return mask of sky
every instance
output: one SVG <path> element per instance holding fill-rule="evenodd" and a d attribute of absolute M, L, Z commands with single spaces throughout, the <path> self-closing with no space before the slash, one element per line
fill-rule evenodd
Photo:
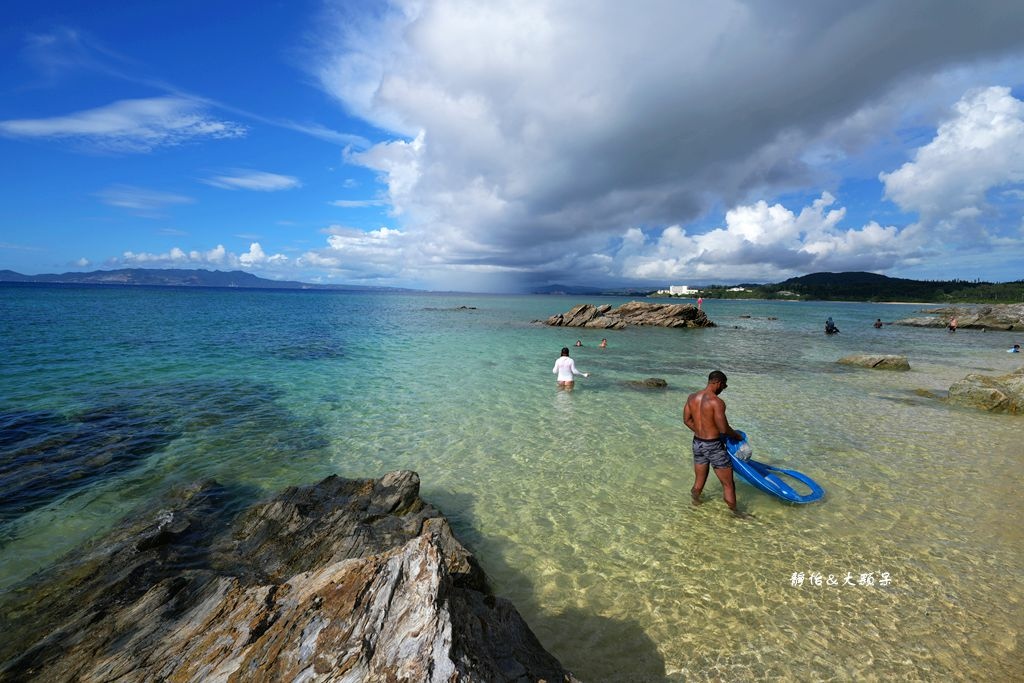
<path fill-rule="evenodd" d="M 30 274 L 137 267 L 243 270 L 268 279 L 483 292 L 522 292 L 553 284 L 612 288 L 774 282 L 813 272 L 866 270 L 895 277 L 1003 281 L 1024 279 L 1024 3 L 1011 0 L 842 0 L 599 0 L 325 1 L 15 2 L 8 4 L 0 31 L 0 268 Z"/>

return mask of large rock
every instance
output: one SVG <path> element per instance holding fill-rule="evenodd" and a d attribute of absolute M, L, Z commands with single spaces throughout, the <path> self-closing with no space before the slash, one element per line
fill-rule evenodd
<path fill-rule="evenodd" d="M 964 306 L 951 306 L 922 310 L 930 317 L 918 317 L 899 320 L 894 324 L 922 327 L 945 328 L 953 317 L 957 318 L 957 329 L 1024 330 L 1024 304 L 1000 304 L 998 305 Z"/>
<path fill-rule="evenodd" d="M 994 412 L 1005 412 L 1013 414 L 1024 414 L 1024 365 L 1009 374 L 996 377 L 979 374 L 970 374 L 950 387 L 948 395 L 949 402 Z"/>
<path fill-rule="evenodd" d="M 606 329 L 622 329 L 630 325 L 644 326 L 681 327 L 695 328 L 700 327 L 715 327 L 714 323 L 709 320 L 704 312 L 691 304 L 665 304 L 633 301 L 614 308 L 608 304 L 597 306 L 586 304 L 577 305 L 565 313 L 552 316 L 545 321 L 546 325 Z"/>
<path fill-rule="evenodd" d="M 214 483 L 190 488 L 166 509 L 125 521 L 104 540 L 12 594 L 19 596 L 4 609 L 5 634 L 0 644 L 0 679 L 7 681 L 288 681 L 574 681 L 553 656 L 544 650 L 512 604 L 489 593 L 484 576 L 471 554 L 456 540 L 445 518 L 419 497 L 418 475 L 402 470 L 372 481 L 328 478 L 314 486 L 296 487 L 231 519 L 225 490 Z"/>
<path fill-rule="evenodd" d="M 904 371 L 910 369 L 909 363 L 906 357 L 897 355 L 879 354 L 855 354 L 840 359 L 836 362 L 842 364 L 875 369 L 896 370 Z"/>

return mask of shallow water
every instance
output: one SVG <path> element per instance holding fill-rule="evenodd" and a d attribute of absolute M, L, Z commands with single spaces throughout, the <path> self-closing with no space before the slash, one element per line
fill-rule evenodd
<path fill-rule="evenodd" d="M 1024 512 L 1017 473 L 1024 459 L 1023 418 L 949 407 L 936 398 L 968 372 L 1003 373 L 1022 363 L 1004 350 L 1020 338 L 1011 333 L 871 327 L 871 322 L 913 316 L 921 305 L 705 301 L 714 329 L 598 331 L 552 328 L 532 323 L 582 302 L 620 304 L 622 299 L 121 288 L 0 287 L 0 426 L 0 589 L 8 589 L 169 487 L 213 477 L 249 499 L 326 476 L 373 477 L 400 467 L 420 472 L 423 496 L 442 509 L 485 568 L 497 593 L 513 600 L 545 645 L 584 681 L 741 680 L 1012 680 L 1024 677 L 1020 654 Z M 748 433 L 757 458 L 803 471 L 825 486 L 827 498 L 809 506 L 789 505 L 739 483 L 739 506 L 754 517 L 743 521 L 728 515 L 713 477 L 698 508 L 688 503 L 692 474 L 688 432 L 681 422 L 682 401 L 717 367 L 730 375 L 725 398 L 731 423 Z M 580 337 L 586 345 L 572 351 L 579 369 L 593 373 L 572 394 L 556 391 L 551 368 L 560 348 Z M 834 361 L 855 352 L 904 353 L 913 369 L 903 373 L 847 368 Z M 628 381 L 664 377 L 670 389 L 640 391 Z M 820 328 L 830 314 L 843 332 L 827 339 Z"/>

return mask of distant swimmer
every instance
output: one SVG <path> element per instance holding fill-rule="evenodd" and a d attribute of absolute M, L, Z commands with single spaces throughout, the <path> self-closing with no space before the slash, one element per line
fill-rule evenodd
<path fill-rule="evenodd" d="M 585 377 L 589 377 L 589 373 L 585 373 L 578 371 L 573 360 L 569 355 L 569 349 L 563 346 L 560 356 L 556 361 L 552 372 L 557 374 L 557 384 L 559 389 L 563 389 L 568 391 L 572 391 L 574 387 L 574 377 L 578 375 Z"/>
<path fill-rule="evenodd" d="M 581 340 L 579 339 L 578 338 L 575 344 L 576 347 L 582 347 L 583 345 Z"/>
<path fill-rule="evenodd" d="M 1020 344 L 1014 344 L 1011 348 L 1007 350 L 1007 352 L 1012 353 L 1020 353 Z"/>
<path fill-rule="evenodd" d="M 883 327 L 883 322 L 879 319 L 875 319 L 877 320 L 873 323 L 874 328 L 878 329 Z"/>
<path fill-rule="evenodd" d="M 839 333 L 840 331 L 834 322 L 831 316 L 829 316 L 826 321 L 824 330 L 826 335 L 830 335 Z"/>
<path fill-rule="evenodd" d="M 603 338 L 602 339 L 599 345 L 599 348 L 607 348 L 607 339 Z"/>
<path fill-rule="evenodd" d="M 949 322 L 948 327 L 948 331 L 952 333 L 957 331 L 958 322 L 956 317 L 952 317 Z"/>
<path fill-rule="evenodd" d="M 709 373 L 707 386 L 702 390 L 691 394 L 684 405 L 683 422 L 694 434 L 692 445 L 695 479 L 691 494 L 693 504 L 700 505 L 701 495 L 709 473 L 709 469 L 713 467 L 716 475 L 723 487 L 723 497 L 730 510 L 737 514 L 735 487 L 731 460 L 723 440 L 726 435 L 741 441 L 743 437 L 730 426 L 726 417 L 726 404 L 718 396 L 727 386 L 727 377 L 723 372 L 716 370 Z"/>

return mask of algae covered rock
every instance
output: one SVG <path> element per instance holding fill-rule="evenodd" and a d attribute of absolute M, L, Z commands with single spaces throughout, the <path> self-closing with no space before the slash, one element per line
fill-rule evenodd
<path fill-rule="evenodd" d="M 667 381 L 661 378 L 656 378 L 652 377 L 641 380 L 631 380 L 628 382 L 629 386 L 639 389 L 667 389 L 668 385 Z"/>

